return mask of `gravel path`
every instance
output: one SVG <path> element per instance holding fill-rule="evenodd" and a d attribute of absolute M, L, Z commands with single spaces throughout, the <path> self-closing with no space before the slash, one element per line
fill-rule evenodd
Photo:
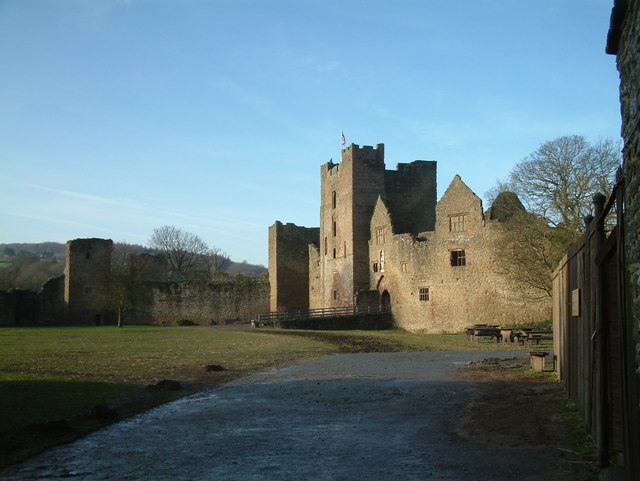
<path fill-rule="evenodd" d="M 252 375 L 214 389 L 173 402 L 104 429 L 71 444 L 55 448 L 0 473 L 2 480 L 51 480 L 65 478 L 84 480 L 417 480 L 567 480 L 558 470 L 558 454 L 550 448 L 507 448 L 485 445 L 461 438 L 455 433 L 462 410 L 474 394 L 474 386 L 455 377 L 456 366 L 486 357 L 504 357 L 505 353 L 414 352 L 334 355 L 284 369 Z"/>

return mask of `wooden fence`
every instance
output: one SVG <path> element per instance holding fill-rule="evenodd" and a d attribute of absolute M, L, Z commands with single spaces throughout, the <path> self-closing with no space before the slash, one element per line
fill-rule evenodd
<path fill-rule="evenodd" d="M 382 306 L 322 308 L 318 309 L 259 313 L 254 322 L 260 325 L 284 328 L 309 329 L 388 329 L 392 324 L 389 306 Z"/>
<path fill-rule="evenodd" d="M 553 274 L 553 305 L 554 349 L 557 355 L 557 370 L 571 400 L 576 404 L 584 419 L 586 427 L 597 445 L 599 465 L 603 467 L 610 464 L 624 465 L 628 472 L 640 472 L 640 449 L 637 437 L 638 417 L 638 386 L 635 369 L 633 336 L 631 318 L 627 323 L 627 304 L 624 256 L 624 180 L 619 171 L 618 179 L 608 203 L 601 193 L 594 196 L 594 217 L 585 218 L 586 233 L 569 251 Z"/>

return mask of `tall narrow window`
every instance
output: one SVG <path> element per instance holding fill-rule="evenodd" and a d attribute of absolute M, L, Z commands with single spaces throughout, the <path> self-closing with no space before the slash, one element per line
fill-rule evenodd
<path fill-rule="evenodd" d="M 333 248 L 333 258 L 335 259 L 337 256 L 337 252 L 336 248 Z"/>
<path fill-rule="evenodd" d="M 466 257 L 465 250 L 459 249 L 458 250 L 454 250 L 450 251 L 450 254 L 451 266 L 465 266 L 466 264 Z"/>
<path fill-rule="evenodd" d="M 372 266 L 372 270 L 374 273 L 378 272 L 379 268 L 378 262 L 373 262 Z"/>
<path fill-rule="evenodd" d="M 337 204 L 337 196 L 336 191 L 333 191 L 332 194 L 332 208 L 335 209 Z"/>
<path fill-rule="evenodd" d="M 332 219 L 332 231 L 334 238 L 337 234 L 337 224 L 335 219 Z"/>
<path fill-rule="evenodd" d="M 401 265 L 401 272 L 407 272 L 408 266 L 407 267 L 407 262 L 402 262 Z"/>
<path fill-rule="evenodd" d="M 85 256 L 85 260 L 86 258 L 87 260 L 91 258 L 91 253 L 89 252 L 87 252 Z"/>
<path fill-rule="evenodd" d="M 343 257 L 345 257 L 346 259 L 347 251 L 346 241 L 344 242 L 343 243 Z"/>
<path fill-rule="evenodd" d="M 429 288 L 427 287 L 422 287 L 420 288 L 419 289 L 419 300 L 422 301 L 429 301 L 430 297 L 429 296 Z"/>
<path fill-rule="evenodd" d="M 466 231 L 466 227 L 465 222 L 467 214 L 458 214 L 454 215 L 449 215 L 449 232 L 462 232 Z"/>
<path fill-rule="evenodd" d="M 324 255 L 326 256 L 328 252 L 328 244 L 327 237 L 325 237 L 324 240 Z"/>
<path fill-rule="evenodd" d="M 333 299 L 336 300 L 337 300 L 337 289 L 333 289 Z"/>
<path fill-rule="evenodd" d="M 384 272 L 385 259 L 384 258 L 384 251 L 381 250 L 379 254 L 379 260 L 380 272 Z"/>
<path fill-rule="evenodd" d="M 375 230 L 376 244 L 381 244 L 385 243 L 386 233 L 386 228 L 384 227 L 377 227 Z"/>

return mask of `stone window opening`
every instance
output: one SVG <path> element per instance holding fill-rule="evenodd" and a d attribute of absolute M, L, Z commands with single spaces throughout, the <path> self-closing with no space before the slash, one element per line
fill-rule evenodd
<path fill-rule="evenodd" d="M 407 262 L 402 262 L 401 265 L 401 272 L 407 272 L 408 268 L 408 266 Z"/>
<path fill-rule="evenodd" d="M 347 249 L 346 242 L 347 241 L 343 242 L 343 257 L 346 258 L 347 253 Z"/>
<path fill-rule="evenodd" d="M 374 261 L 372 265 L 372 269 L 374 273 L 377 273 L 379 269 L 379 266 L 377 261 Z"/>
<path fill-rule="evenodd" d="M 375 233 L 376 243 L 377 245 L 385 243 L 386 237 L 386 231 L 385 227 L 378 227 L 375 229 Z"/>
<path fill-rule="evenodd" d="M 333 300 L 337 300 L 337 289 L 333 289 Z"/>
<path fill-rule="evenodd" d="M 467 214 L 466 213 L 462 214 L 449 215 L 449 232 L 463 232 L 467 230 L 465 223 Z"/>
<path fill-rule="evenodd" d="M 337 255 L 337 251 L 336 248 L 333 248 L 333 258 L 335 259 Z"/>
<path fill-rule="evenodd" d="M 451 250 L 450 253 L 450 258 L 451 266 L 465 266 L 466 264 L 466 255 L 465 250 L 461 249 L 457 249 L 459 250 Z"/>
<path fill-rule="evenodd" d="M 332 231 L 334 238 L 337 234 L 337 224 L 335 219 L 332 219 Z"/>
<path fill-rule="evenodd" d="M 88 251 L 85 255 L 85 259 L 88 260 L 91 258 L 91 253 L 89 252 Z"/>
<path fill-rule="evenodd" d="M 332 208 L 335 209 L 337 205 L 337 196 L 336 191 L 333 191 L 332 194 Z"/>
<path fill-rule="evenodd" d="M 384 256 L 384 251 L 381 250 L 379 254 L 379 258 L 380 272 L 384 272 L 385 261 Z"/>
<path fill-rule="evenodd" d="M 328 241 L 326 236 L 324 239 L 324 255 L 326 256 L 328 252 Z"/>
<path fill-rule="evenodd" d="M 419 290 L 419 301 L 428 301 L 430 300 L 430 296 L 429 287 L 420 287 Z"/>

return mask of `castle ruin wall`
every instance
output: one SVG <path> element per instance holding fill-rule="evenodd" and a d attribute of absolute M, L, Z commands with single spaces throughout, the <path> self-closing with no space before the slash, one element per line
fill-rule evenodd
<path fill-rule="evenodd" d="M 308 228 L 289 223 L 283 224 L 277 220 L 269 229 L 269 281 L 271 285 L 270 304 L 270 311 L 281 311 L 303 309 L 309 309 L 309 290 L 308 286 L 309 272 L 309 244 L 317 243 L 320 232 L 318 228 Z"/>

